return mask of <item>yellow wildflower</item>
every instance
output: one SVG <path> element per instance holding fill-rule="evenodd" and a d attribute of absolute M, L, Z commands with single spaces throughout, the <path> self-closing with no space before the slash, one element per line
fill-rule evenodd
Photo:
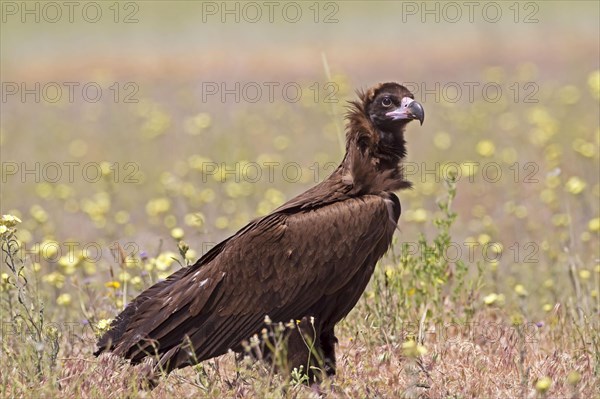
<path fill-rule="evenodd" d="M 536 383 L 535 387 L 538 392 L 543 393 L 547 392 L 552 384 L 552 380 L 548 377 L 544 377 L 540 379 Z"/>
<path fill-rule="evenodd" d="M 8 214 L 4 214 L 6 215 L 2 215 L 2 217 L 0 220 L 0 225 L 3 225 L 9 227 L 13 227 L 17 224 L 22 222 L 18 217 Z"/>
<path fill-rule="evenodd" d="M 68 306 L 71 302 L 71 295 L 67 293 L 62 293 L 64 294 L 60 294 L 56 300 L 56 303 L 61 306 Z"/>
<path fill-rule="evenodd" d="M 573 370 L 569 372 L 567 376 L 567 380 L 569 384 L 574 386 L 576 385 L 580 382 L 581 378 L 581 374 L 578 372 L 574 370 Z"/>
<path fill-rule="evenodd" d="M 593 232 L 597 232 L 600 231 L 600 218 L 598 217 L 591 219 L 588 223 L 588 229 Z"/>
<path fill-rule="evenodd" d="M 490 140 L 482 140 L 477 143 L 476 148 L 477 153 L 482 156 L 487 157 L 491 157 L 495 152 L 495 147 L 494 143 Z"/>
<path fill-rule="evenodd" d="M 581 269 L 583 270 L 579 270 L 579 277 L 583 280 L 587 280 L 591 277 L 591 273 L 590 271 L 586 269 Z"/>
<path fill-rule="evenodd" d="M 120 287 L 120 283 L 117 281 L 112 281 L 105 283 L 105 285 L 108 288 L 119 289 Z"/>
<path fill-rule="evenodd" d="M 170 233 L 173 238 L 177 240 L 181 240 L 184 236 L 184 231 L 182 228 L 176 227 L 171 230 L 171 233 Z"/>
<path fill-rule="evenodd" d="M 514 289 L 518 296 L 523 297 L 529 296 L 528 295 L 528 293 L 524 286 L 520 284 L 517 284 L 514 288 Z"/>
<path fill-rule="evenodd" d="M 427 349 L 425 346 L 418 344 L 413 340 L 408 340 L 402 344 L 402 349 L 405 356 L 410 357 L 416 357 L 427 354 Z"/>
<path fill-rule="evenodd" d="M 576 176 L 572 176 L 574 177 L 569 178 L 565 185 L 565 190 L 572 194 L 576 195 L 580 193 L 585 189 L 587 185 L 583 180 Z"/>

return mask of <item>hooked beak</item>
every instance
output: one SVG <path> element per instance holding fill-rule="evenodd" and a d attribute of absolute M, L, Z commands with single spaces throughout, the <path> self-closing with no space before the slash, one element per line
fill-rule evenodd
<path fill-rule="evenodd" d="M 422 126 L 424 119 L 424 110 L 421 104 L 413 99 L 408 97 L 402 98 L 400 106 L 394 110 L 385 114 L 393 120 L 409 119 L 410 120 L 415 119 L 419 120 Z"/>

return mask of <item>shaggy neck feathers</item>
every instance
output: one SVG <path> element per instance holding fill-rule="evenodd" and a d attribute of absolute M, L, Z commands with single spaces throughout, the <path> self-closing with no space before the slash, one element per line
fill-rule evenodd
<path fill-rule="evenodd" d="M 346 116 L 347 122 L 346 131 L 346 154 L 341 166 L 344 171 L 343 178 L 344 182 L 354 186 L 353 190 L 362 193 L 375 193 L 385 191 L 393 191 L 411 187 L 411 183 L 404 179 L 401 162 L 406 154 L 405 140 L 403 136 L 404 128 L 394 131 L 383 131 L 378 129 L 369 119 L 364 105 L 369 94 L 359 93 L 361 101 L 352 102 L 349 111 Z"/>

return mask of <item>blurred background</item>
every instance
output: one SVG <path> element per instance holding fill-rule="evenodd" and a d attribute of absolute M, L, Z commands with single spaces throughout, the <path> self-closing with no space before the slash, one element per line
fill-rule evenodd
<path fill-rule="evenodd" d="M 130 258 L 146 259 L 163 277 L 175 269 L 180 239 L 189 244 L 188 263 L 257 216 L 261 216 L 325 178 L 342 158 L 345 103 L 356 98 L 354 91 L 384 81 L 398 81 L 410 88 L 427 111 L 424 126 L 409 125 L 407 171 L 415 189 L 399 193 L 403 209 L 397 242 L 416 243 L 420 234 L 430 235 L 439 212 L 436 202 L 445 195 L 444 178 L 457 173 L 456 222 L 451 231 L 460 259 L 485 266 L 495 282 L 494 291 L 517 297 L 512 288 L 519 284 L 542 298 L 531 305 L 540 314 L 568 284 L 567 269 L 575 260 L 589 299 L 597 302 L 599 209 L 599 3 L 586 1 L 449 3 L 370 1 L 334 2 L 198 2 L 182 1 L 64 3 L 2 2 L 1 74 L 2 211 L 22 218 L 17 237 L 32 255 L 59 304 L 69 306 L 82 279 L 106 292 L 105 281 L 123 284 L 139 274 L 133 270 L 114 275 L 116 242 Z M 140 277 L 131 284 L 141 290 Z"/>

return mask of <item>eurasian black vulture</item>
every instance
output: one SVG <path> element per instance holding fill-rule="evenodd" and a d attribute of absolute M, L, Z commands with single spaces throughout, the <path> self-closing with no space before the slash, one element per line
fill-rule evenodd
<path fill-rule="evenodd" d="M 193 265 L 181 269 L 144 291 L 128 305 L 98 342 L 97 355 L 107 350 L 138 363 L 148 356 L 155 358 L 155 367 L 167 372 L 224 354 L 230 349 L 243 353 L 245 342 L 265 328 L 266 315 L 274 323 L 295 321 L 287 331 L 287 368 L 304 366 L 311 378 L 321 378 L 312 370 L 320 370 L 329 375 L 335 374 L 335 325 L 351 311 L 364 291 L 378 261 L 390 246 L 401 210 L 399 200 L 393 192 L 411 186 L 403 177 L 401 162 L 406 154 L 404 135 L 406 125 L 413 119 L 424 121 L 424 109 L 404 86 L 395 83 L 383 83 L 358 94 L 359 101 L 350 102 L 346 130 L 346 153 L 340 165 L 326 180 L 292 199 L 266 216 L 254 220 L 239 231 L 213 248 Z"/>

